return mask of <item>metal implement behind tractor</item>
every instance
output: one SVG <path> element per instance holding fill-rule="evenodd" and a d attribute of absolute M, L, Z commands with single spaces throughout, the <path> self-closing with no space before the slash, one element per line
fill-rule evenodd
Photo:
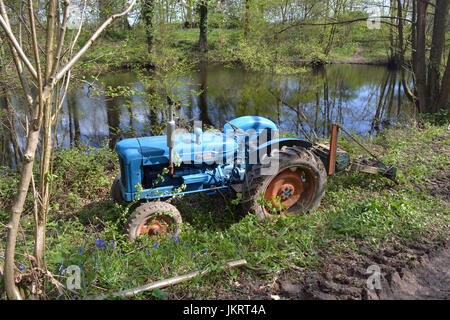
<path fill-rule="evenodd" d="M 277 126 L 268 119 L 257 116 L 245 116 L 234 119 L 225 125 L 223 132 L 205 132 L 197 125 L 193 133 L 177 131 L 172 117 L 168 122 L 168 135 L 126 139 L 117 143 L 116 148 L 120 163 L 120 173 L 113 183 L 111 192 L 114 200 L 118 202 L 141 201 L 140 206 L 130 215 L 128 223 L 128 237 L 132 241 L 142 234 L 153 236 L 163 233 L 180 233 L 182 218 L 176 207 L 164 201 L 178 195 L 202 192 L 213 194 L 219 190 L 241 192 L 250 202 L 252 211 L 262 220 L 268 217 L 275 217 L 288 213 L 301 213 L 319 206 L 327 185 L 327 176 L 339 171 L 352 169 L 366 172 L 382 174 L 395 180 L 395 168 L 387 167 L 378 160 L 367 160 L 351 161 L 347 153 L 337 147 L 338 125 L 333 125 L 330 143 L 315 144 L 296 138 L 279 138 Z"/>

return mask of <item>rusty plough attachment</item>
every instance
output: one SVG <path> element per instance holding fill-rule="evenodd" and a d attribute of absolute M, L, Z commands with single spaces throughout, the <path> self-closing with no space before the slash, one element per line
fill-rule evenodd
<path fill-rule="evenodd" d="M 358 171 L 371 174 L 378 174 L 386 177 L 396 183 L 398 183 L 396 176 L 397 170 L 394 166 L 389 166 L 380 161 L 376 155 L 363 145 L 353 136 L 338 124 L 333 124 L 332 127 L 330 143 L 324 142 L 316 144 L 311 148 L 323 161 L 326 167 L 327 174 L 330 175 L 340 171 Z M 340 128 L 346 134 L 363 149 L 372 156 L 372 158 L 362 157 L 355 159 L 351 159 L 346 151 L 338 147 L 337 141 L 339 130 Z"/>

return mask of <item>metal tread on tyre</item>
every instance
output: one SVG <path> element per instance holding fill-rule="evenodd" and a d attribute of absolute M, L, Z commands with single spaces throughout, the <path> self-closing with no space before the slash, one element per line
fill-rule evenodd
<path fill-rule="evenodd" d="M 127 230 L 129 240 L 133 241 L 142 234 L 146 234 L 151 237 L 161 236 L 165 236 L 173 234 L 179 234 L 181 231 L 182 219 L 180 213 L 176 207 L 166 202 L 158 201 L 154 201 L 152 202 L 144 203 L 134 210 L 128 219 Z"/>
<path fill-rule="evenodd" d="M 248 175 L 250 203 L 251 209 L 261 221 L 268 217 L 273 218 L 277 218 L 284 214 L 294 213 L 300 214 L 318 207 L 324 195 L 327 184 L 327 176 L 325 168 L 321 160 L 309 150 L 305 148 L 297 146 L 290 147 L 284 146 L 279 150 L 272 151 L 271 155 L 262 160 L 266 164 L 258 164 L 254 166 Z M 263 169 L 268 169 L 271 164 L 278 162 L 278 171 L 271 175 L 261 175 Z M 284 208 L 275 213 L 269 208 L 276 206 Z"/>

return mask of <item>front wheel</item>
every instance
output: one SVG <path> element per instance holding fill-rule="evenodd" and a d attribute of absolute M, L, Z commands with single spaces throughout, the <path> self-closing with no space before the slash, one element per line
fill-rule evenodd
<path fill-rule="evenodd" d="M 120 186 L 120 175 L 121 174 L 117 175 L 113 182 L 111 189 L 111 194 L 112 198 L 115 202 L 120 204 L 120 203 L 124 202 L 124 200 Z"/>
<path fill-rule="evenodd" d="M 249 174 L 251 203 L 252 210 L 261 221 L 268 217 L 273 218 L 277 218 L 284 214 L 291 213 L 299 214 L 318 207 L 325 193 L 327 182 L 327 176 L 325 168 L 321 160 L 310 151 L 301 147 L 288 147 L 284 146 L 279 150 L 274 150 L 265 165 L 256 165 Z M 261 175 L 262 169 L 266 169 L 275 164 L 279 168 L 271 175 Z"/>
<path fill-rule="evenodd" d="M 182 219 L 180 213 L 176 207 L 168 203 L 160 201 L 155 201 L 142 204 L 129 216 L 127 231 L 129 240 L 133 241 L 139 236 L 144 234 L 150 237 L 165 236 L 176 234 L 180 234 L 181 230 Z"/>

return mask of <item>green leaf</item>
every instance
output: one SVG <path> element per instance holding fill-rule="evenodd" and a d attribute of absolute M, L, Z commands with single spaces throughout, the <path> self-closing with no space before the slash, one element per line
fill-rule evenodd
<path fill-rule="evenodd" d="M 157 299 L 160 300 L 165 300 L 167 298 L 167 294 L 163 291 L 158 288 L 154 288 L 156 289 L 152 290 L 152 296 Z"/>

